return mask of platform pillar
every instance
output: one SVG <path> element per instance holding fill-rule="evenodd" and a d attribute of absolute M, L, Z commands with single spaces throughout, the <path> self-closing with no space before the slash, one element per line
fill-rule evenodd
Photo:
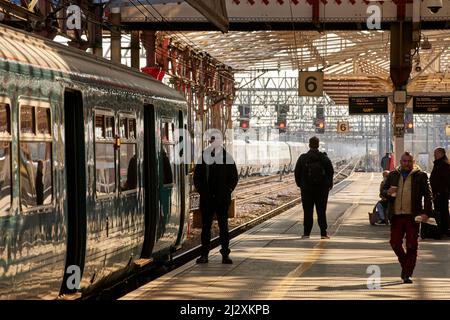
<path fill-rule="evenodd" d="M 117 63 L 121 63 L 121 33 L 120 29 L 121 17 L 120 7 L 113 7 L 111 10 L 110 19 L 111 25 L 112 23 L 111 34 L 111 61 Z"/>
<path fill-rule="evenodd" d="M 139 70 L 140 66 L 140 32 L 138 31 L 131 31 L 131 67 L 135 69 Z"/>
<path fill-rule="evenodd" d="M 411 51 L 415 46 L 416 44 L 413 40 L 413 30 L 411 22 L 400 21 L 391 24 L 391 32 L 390 41 L 391 45 L 390 50 L 390 76 L 394 86 L 394 91 L 406 91 L 406 88 L 412 67 L 412 62 Z M 404 116 L 406 101 L 394 101 L 393 134 L 395 165 L 396 167 L 398 165 L 400 156 L 404 151 L 404 133 L 405 129 Z"/>
<path fill-rule="evenodd" d="M 154 67 L 156 64 L 156 31 L 146 30 L 142 32 L 142 42 L 144 47 L 146 51 L 146 67 Z"/>

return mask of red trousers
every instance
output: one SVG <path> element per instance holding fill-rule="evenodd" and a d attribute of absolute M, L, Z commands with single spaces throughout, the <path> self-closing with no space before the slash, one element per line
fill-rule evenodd
<path fill-rule="evenodd" d="M 418 245 L 419 227 L 419 223 L 414 222 L 414 215 L 394 215 L 391 220 L 391 236 L 390 243 L 393 250 L 397 256 L 402 268 L 402 274 L 408 277 L 412 276 L 414 268 L 416 264 Z M 403 246 L 403 240 L 406 235 L 406 252 Z"/>

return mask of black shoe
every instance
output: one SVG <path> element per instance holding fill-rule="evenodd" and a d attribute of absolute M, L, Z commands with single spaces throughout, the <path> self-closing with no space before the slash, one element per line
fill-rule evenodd
<path fill-rule="evenodd" d="M 412 284 L 413 282 L 411 278 L 406 276 L 406 277 L 403 278 L 403 283 L 408 284 Z"/>
<path fill-rule="evenodd" d="M 233 261 L 228 257 L 230 256 L 223 256 L 222 259 L 222 264 L 233 264 Z"/>
<path fill-rule="evenodd" d="M 201 264 L 208 263 L 208 257 L 206 256 L 200 256 L 196 261 L 197 264 Z"/>

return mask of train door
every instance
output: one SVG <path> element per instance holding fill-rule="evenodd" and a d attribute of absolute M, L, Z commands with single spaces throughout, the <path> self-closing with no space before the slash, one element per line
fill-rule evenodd
<path fill-rule="evenodd" d="M 86 241 L 86 189 L 85 144 L 85 136 L 83 104 L 81 92 L 70 90 L 66 90 L 64 96 L 64 114 L 65 136 L 65 156 L 67 201 L 68 237 L 65 270 L 70 272 L 65 272 L 61 289 L 61 293 L 67 293 L 74 292 L 75 289 L 67 287 L 67 279 L 78 267 L 81 273 L 83 272 L 85 255 Z"/>
<path fill-rule="evenodd" d="M 144 146 L 143 169 L 144 179 L 144 200 L 145 222 L 145 235 L 141 258 L 150 258 L 155 243 L 157 220 L 156 212 L 158 212 L 157 191 L 157 177 L 156 144 L 155 111 L 154 105 L 146 105 L 144 108 Z"/>
<path fill-rule="evenodd" d="M 176 126 L 176 121 L 172 118 L 161 118 L 161 131 L 160 160 L 159 164 L 160 174 L 159 188 L 160 206 L 160 214 L 157 238 L 165 241 L 169 241 L 171 246 L 175 244 L 178 234 L 178 226 L 180 222 L 180 173 L 178 168 L 180 167 L 177 163 L 177 156 L 175 153 L 175 145 L 178 139 L 175 135 L 178 130 L 175 130 Z"/>
<path fill-rule="evenodd" d="M 179 178 L 180 212 L 180 225 L 175 245 L 175 249 L 182 245 L 183 236 L 185 231 L 186 221 L 189 218 L 186 206 L 187 206 L 186 196 L 187 192 L 186 188 L 187 184 L 186 180 L 188 173 L 187 166 L 186 162 L 188 149 L 187 142 L 187 137 L 184 136 L 187 134 L 187 126 L 184 122 L 183 112 L 180 109 L 178 116 L 178 123 L 179 133 L 177 138 L 178 140 L 178 145 L 176 149 L 178 154 L 177 155 L 180 161 L 177 167 L 179 174 L 180 180 Z"/>

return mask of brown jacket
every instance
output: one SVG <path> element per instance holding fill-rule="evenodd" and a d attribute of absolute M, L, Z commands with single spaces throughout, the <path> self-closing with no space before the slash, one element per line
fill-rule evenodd
<path fill-rule="evenodd" d="M 419 169 L 414 168 L 414 172 L 411 173 L 412 183 L 412 214 L 414 217 L 421 214 L 425 214 L 430 216 L 432 209 L 432 195 L 431 188 L 429 183 L 427 174 Z M 388 217 L 390 220 L 395 213 L 395 198 L 388 195 L 387 193 L 388 189 L 392 186 L 398 186 L 400 177 L 401 179 L 400 167 L 395 170 L 390 172 L 385 183 L 383 187 L 382 195 L 388 199 Z M 422 197 L 424 200 L 424 207 L 422 204 Z"/>

